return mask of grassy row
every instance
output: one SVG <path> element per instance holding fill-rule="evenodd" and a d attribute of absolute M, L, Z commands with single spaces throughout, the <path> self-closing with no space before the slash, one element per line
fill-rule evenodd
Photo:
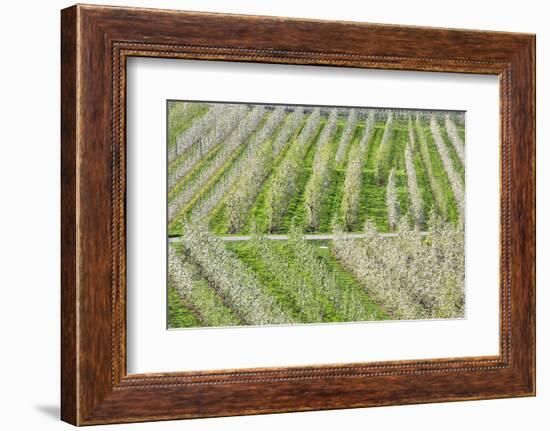
<path fill-rule="evenodd" d="M 263 245 L 269 248 L 263 251 L 252 241 L 240 242 L 226 242 L 227 249 L 232 251 L 241 261 L 251 268 L 269 293 L 275 298 L 278 305 L 297 323 L 321 323 L 350 321 L 349 317 L 335 307 L 334 300 L 319 292 L 315 280 L 315 275 L 297 263 L 296 252 L 289 241 L 268 241 Z M 243 325 L 238 316 L 238 310 L 232 310 L 218 293 L 199 278 L 194 288 L 195 298 L 182 297 L 172 286 L 168 290 L 168 327 L 176 328 Z M 360 307 L 364 320 L 384 320 L 391 317 L 383 307 L 373 301 L 355 279 L 341 265 L 330 250 L 328 241 L 314 241 L 311 245 L 319 264 L 338 281 L 338 289 L 351 295 Z M 288 277 L 297 278 L 304 290 L 300 294 L 287 283 Z M 311 295 L 308 299 L 303 299 L 303 292 L 307 292 Z M 287 266 L 286 273 L 280 271 L 280 266 Z"/>
<path fill-rule="evenodd" d="M 422 125 L 427 142 L 434 174 L 436 178 L 441 185 L 446 198 L 448 215 L 448 220 L 454 223 L 458 222 L 459 214 L 458 209 L 453 192 L 453 191 L 446 173 L 444 167 L 431 133 L 430 128 Z"/>
<path fill-rule="evenodd" d="M 169 285 L 168 290 L 168 316 L 167 321 L 168 328 L 175 328 L 198 327 L 204 326 L 203 322 L 198 317 L 191 308 L 189 304 L 186 304 L 183 300 L 173 288 Z"/>
<path fill-rule="evenodd" d="M 266 241 L 262 249 L 253 241 L 225 242 L 225 247 L 254 272 L 261 285 L 293 321 L 303 323 L 351 321 L 334 304 L 333 300 L 319 291 L 318 275 L 306 266 L 301 264 L 291 241 Z M 197 274 L 192 295 L 182 293 L 170 285 L 168 291 L 168 327 L 224 326 L 240 325 L 244 322 L 239 316 L 239 310 L 234 309 L 204 278 Z M 361 186 L 361 209 L 353 231 L 362 231 L 366 218 L 372 221 L 378 231 L 389 231 L 385 198 L 386 187 L 375 174 L 375 166 L 385 125 L 380 121 L 375 127 L 367 151 Z M 374 302 L 351 274 L 334 258 L 329 241 L 310 241 L 320 265 L 336 278 L 340 289 L 351 292 L 363 306 L 369 316 L 368 320 L 380 320 L 390 318 L 384 307 Z M 327 119 L 323 119 L 317 132 L 310 142 L 297 183 L 296 192 L 290 201 L 282 223 L 276 233 L 287 233 L 295 226 L 303 227 L 305 223 L 304 191 L 312 170 L 313 161 L 319 136 Z M 409 207 L 409 199 L 405 166 L 404 152 L 408 139 L 408 130 L 405 124 L 395 122 L 391 141 L 386 148 L 387 165 L 395 170 L 396 185 L 401 215 L 406 215 Z M 334 162 L 331 174 L 330 187 L 323 202 L 319 233 L 332 231 L 332 223 L 337 217 L 343 194 L 343 181 L 348 158 L 346 154 L 340 167 Z M 441 185 L 447 204 L 449 221 L 456 221 L 458 214 L 453 192 L 428 126 L 424 125 L 423 130 L 435 179 Z M 267 179 L 247 215 L 247 221 L 241 233 L 265 231 L 266 221 L 266 208 L 265 195 L 270 183 Z M 424 215 L 427 220 L 434 203 L 426 168 L 417 146 L 413 150 L 413 161 L 424 206 Z M 218 235 L 227 233 L 227 224 L 222 205 L 214 211 L 209 223 L 210 230 Z M 454 165 L 464 178 L 464 169 L 444 129 L 442 135 Z M 236 161 L 232 158 L 209 180 L 206 188 L 200 193 L 207 193 L 215 187 L 217 181 Z M 337 130 L 330 143 L 331 153 L 335 155 L 345 121 L 340 118 Z M 362 134 L 363 125 L 358 125 L 353 134 L 347 151 L 357 144 Z M 210 155 L 201 161 L 190 174 L 195 175 L 208 166 L 214 156 Z M 271 176 L 275 172 L 288 150 L 289 144 L 274 161 Z M 459 134 L 463 135 L 463 129 L 459 127 Z M 292 284 L 291 279 L 300 281 Z"/>
<path fill-rule="evenodd" d="M 334 186 L 330 194 L 332 200 L 331 203 L 332 223 L 342 226 L 346 226 L 348 229 L 355 230 L 355 225 L 358 213 L 360 213 L 359 203 L 362 173 L 369 137 L 365 137 L 365 133 L 369 133 L 363 125 L 356 129 L 350 140 L 346 153 L 342 157 L 342 161 L 346 164 L 345 168 L 337 162 L 337 168 L 334 175 L 333 182 Z M 336 199 L 338 195 L 342 196 L 340 200 Z M 324 223 L 321 228 L 325 228 Z"/>
<path fill-rule="evenodd" d="M 212 213 L 209 222 L 209 227 L 212 232 L 216 234 L 222 234 L 227 233 L 230 229 L 230 218 L 228 213 L 227 202 L 225 198 Z M 270 158 L 266 157 L 265 163 L 270 162 L 271 172 L 276 171 L 276 168 L 280 163 L 284 156 L 290 146 L 288 142 L 284 145 L 279 154 L 273 157 L 273 145 L 282 129 L 291 116 L 289 113 L 281 124 L 274 132 L 271 137 L 262 144 L 263 150 L 266 153 L 270 151 Z M 257 195 L 254 200 L 253 207 L 245 216 L 245 225 L 240 232 L 249 232 L 251 223 L 250 213 L 254 211 L 255 202 L 259 201 L 257 197 L 261 194 L 264 187 L 260 187 Z M 289 142 L 293 141 L 303 126 L 307 118 L 302 121 L 302 122 L 292 134 Z M 262 184 L 267 183 L 269 178 L 256 178 L 254 179 Z M 231 190 L 233 191 L 226 196 L 230 200 L 235 190 Z M 243 186 L 240 182 L 236 182 L 234 188 Z"/>
<path fill-rule="evenodd" d="M 251 233 L 256 231 L 263 232 L 267 231 L 268 227 L 268 221 L 266 196 L 270 182 L 270 178 L 284 160 L 286 155 L 290 148 L 291 144 L 282 149 L 278 157 L 274 160 L 270 176 L 264 181 L 264 185 L 261 189 L 257 197 L 248 214 L 248 217 L 242 232 L 246 234 Z M 307 116 L 302 122 L 293 135 L 291 139 L 292 144 L 296 138 L 300 133 L 308 118 Z M 211 224 L 211 228 L 215 229 L 216 224 L 212 219 Z"/>
<path fill-rule="evenodd" d="M 427 171 L 421 155 L 419 151 L 415 151 L 413 154 L 413 162 L 415 167 L 417 178 L 418 185 L 423 203 L 424 206 L 423 211 L 424 217 L 424 221 L 428 219 L 430 211 L 436 204 L 432 193 L 430 189 L 430 184 Z"/>
<path fill-rule="evenodd" d="M 201 326 L 234 326 L 242 324 L 237 312 L 233 311 L 229 305 L 225 304 L 223 299 L 201 274 L 199 268 L 188 260 L 184 254 L 180 244 L 172 245 L 169 257 L 169 272 L 170 278 L 169 285 L 169 299 L 174 305 L 173 313 L 169 310 L 168 322 L 174 319 L 198 320 Z M 178 300 L 171 298 L 175 294 Z"/>
<path fill-rule="evenodd" d="M 445 126 L 441 126 L 440 129 L 441 135 L 443 139 L 448 152 L 453 162 L 453 166 L 456 172 L 458 172 L 461 177 L 463 185 L 465 182 L 465 171 L 464 167 L 448 134 L 447 130 Z"/>
<path fill-rule="evenodd" d="M 309 144 L 301 171 L 297 181 L 297 188 L 298 192 L 294 194 L 288 206 L 287 211 L 279 229 L 275 230 L 274 233 L 287 232 L 290 227 L 292 222 L 299 219 L 302 224 L 304 219 L 303 202 L 303 192 L 310 174 L 315 152 L 316 144 L 323 127 L 319 127 L 314 137 Z M 264 187 L 258 196 L 254 205 L 252 206 L 248 220 L 244 229 L 245 234 L 254 231 L 266 232 L 268 228 L 269 220 L 268 222 L 266 196 L 271 182 L 267 179 Z M 277 168 L 283 160 L 288 150 L 282 153 L 280 159 L 274 164 L 274 168 L 271 175 L 273 175 Z"/>
<path fill-rule="evenodd" d="M 197 103 L 189 103 L 186 109 L 183 109 L 183 102 L 177 102 L 175 103 L 169 103 L 168 108 L 168 149 L 174 147 L 177 139 L 195 120 L 205 114 L 209 110 L 208 105 Z"/>
<path fill-rule="evenodd" d="M 350 139 L 350 141 L 342 157 L 342 162 L 338 163 L 336 160 L 330 181 L 330 187 L 327 196 L 326 204 L 323 207 L 321 214 L 321 219 L 319 231 L 324 232 L 331 231 L 333 222 L 341 220 L 340 211 L 345 177 L 349 153 L 353 147 L 357 145 L 361 138 L 364 127 L 362 125 L 356 127 Z"/>
<path fill-rule="evenodd" d="M 367 218 L 373 222 L 380 231 L 385 232 L 389 230 L 387 218 L 387 211 L 385 203 L 385 186 L 379 186 L 375 173 L 375 169 L 377 157 L 384 131 L 383 125 L 377 125 L 374 132 L 374 136 L 368 150 L 366 165 L 363 174 L 363 178 L 361 194 L 361 207 L 363 209 L 358 218 L 358 223 L 357 230 L 361 230 L 364 223 Z"/>
<path fill-rule="evenodd" d="M 385 184 L 380 185 L 375 174 L 375 167 L 385 124 L 379 121 L 376 126 L 368 148 L 363 174 L 359 217 L 351 231 L 361 231 L 366 218 L 372 221 L 381 232 L 389 231 L 385 198 L 386 191 Z M 409 213 L 409 198 L 404 158 L 404 152 L 408 139 L 408 130 L 404 124 L 395 122 L 391 141 L 387 151 L 388 166 L 395 169 L 398 196 L 402 217 Z M 280 226 L 273 233 L 287 233 L 292 225 L 305 226 L 304 191 L 311 172 L 317 141 L 322 129 L 320 129 L 310 143 L 297 184 L 297 191 L 290 200 L 287 211 Z M 334 220 L 338 218 L 338 211 L 343 194 L 343 182 L 348 157 L 344 157 L 345 162 L 338 167 L 335 162 L 331 174 L 330 188 L 323 203 L 321 213 L 321 221 L 318 232 L 330 232 Z M 455 222 L 458 214 L 454 196 L 429 129 L 424 125 L 423 129 L 427 142 L 434 175 L 444 192 L 448 208 L 448 220 Z M 243 234 L 255 231 L 265 232 L 267 221 L 265 196 L 270 183 L 268 178 L 263 185 L 247 215 L 247 220 L 243 228 L 239 233 Z M 420 192 L 424 203 L 424 214 L 426 221 L 434 204 L 434 200 L 424 164 L 417 147 L 413 151 L 413 159 L 417 174 Z M 227 221 L 223 208 L 214 213 L 209 223 L 211 230 L 217 234 L 228 234 Z M 337 131 L 329 144 L 334 155 L 346 120 L 340 118 Z M 445 131 L 443 135 L 450 154 L 455 164 L 461 163 Z M 209 155 L 190 173 L 190 178 L 197 173 L 206 168 L 213 155 Z M 363 125 L 356 127 L 349 149 L 360 139 Z M 287 147 L 273 163 L 272 176 L 286 153 Z M 464 180 L 464 170 L 460 164 L 455 166 Z M 323 118 L 322 125 L 327 120 Z"/>
<path fill-rule="evenodd" d="M 184 207 L 168 226 L 169 235 L 176 235 L 181 234 L 181 223 L 197 203 L 208 194 L 231 168 L 240 158 L 245 156 L 248 146 L 253 140 L 256 134 L 264 125 L 268 115 L 264 115 L 254 132 L 247 137 L 243 143 L 238 146 L 219 169 L 217 169 L 200 190 Z M 178 193 L 182 193 L 185 186 L 193 181 L 206 169 L 213 163 L 214 158 L 222 148 L 223 143 L 213 149 L 204 160 L 195 167 L 183 180 L 174 193 L 169 195 L 169 202 Z"/>

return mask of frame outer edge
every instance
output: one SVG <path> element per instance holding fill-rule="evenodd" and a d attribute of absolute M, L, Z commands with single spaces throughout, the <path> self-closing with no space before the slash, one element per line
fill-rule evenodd
<path fill-rule="evenodd" d="M 528 164 L 529 172 L 528 180 L 530 188 L 529 194 L 526 198 L 531 213 L 529 230 L 527 234 L 528 246 L 527 252 L 530 278 L 529 285 L 525 290 L 530 308 L 526 317 L 528 328 L 529 346 L 526 350 L 528 354 L 527 363 L 528 370 L 527 375 L 527 396 L 536 396 L 536 35 L 529 35 L 527 39 L 526 47 L 524 51 L 524 60 L 519 62 L 526 68 L 525 84 L 528 90 L 526 104 L 531 115 L 525 116 L 529 154 Z"/>
<path fill-rule="evenodd" d="M 61 326 L 61 395 L 60 412 L 61 420 L 77 426 L 79 422 L 78 393 L 78 336 L 77 315 L 78 311 L 77 286 L 77 215 L 78 211 L 77 168 L 77 145 L 78 57 L 78 5 L 61 10 L 61 165 Z"/>
<path fill-rule="evenodd" d="M 537 388 L 536 383 L 536 323 L 536 187 L 536 91 L 536 35 L 531 35 L 528 40 L 527 59 L 526 63 L 529 67 L 530 74 L 527 77 L 527 84 L 530 90 L 529 98 L 528 102 L 531 109 L 531 115 L 529 119 L 528 129 L 530 132 L 529 140 L 531 149 L 530 170 L 530 178 L 532 182 L 532 189 L 529 198 L 532 206 L 531 210 L 532 236 L 532 244 L 530 245 L 531 259 L 531 284 L 529 290 L 529 298 L 531 302 L 531 308 L 529 318 L 531 347 L 529 350 L 530 356 L 529 367 L 529 377 L 530 377 L 528 394 L 535 397 Z"/>
<path fill-rule="evenodd" d="M 536 154 L 537 150 L 536 141 L 536 85 L 536 35 L 533 34 L 530 45 L 530 54 L 532 61 L 532 74 L 531 79 L 533 84 L 531 101 L 532 105 L 533 121 L 533 126 L 532 128 L 533 134 L 532 138 L 533 152 L 532 160 L 533 180 L 534 181 L 532 198 L 533 206 L 532 215 L 534 243 L 533 246 L 534 250 L 534 254 L 532 274 L 534 286 L 532 296 L 533 303 L 532 330 L 533 351 L 532 354 L 532 395 L 536 397 L 537 388 L 536 379 L 537 381 L 536 346 L 536 273 L 536 214 L 536 181 Z"/>
<path fill-rule="evenodd" d="M 512 210 L 511 264 L 512 296 L 516 297 L 512 300 L 512 341 L 514 345 L 511 354 L 511 360 L 515 374 L 515 380 L 521 396 L 536 396 L 536 158 L 536 117 L 535 113 L 536 91 L 536 56 L 535 49 L 536 39 L 534 35 L 528 35 L 516 50 L 511 63 L 512 87 L 511 132 L 513 143 L 511 148 L 512 156 L 511 179 L 512 195 L 511 212 Z"/>

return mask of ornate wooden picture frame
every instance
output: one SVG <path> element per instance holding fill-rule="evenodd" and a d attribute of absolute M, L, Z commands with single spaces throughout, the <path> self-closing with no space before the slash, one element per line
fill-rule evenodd
<path fill-rule="evenodd" d="M 535 395 L 535 35 L 476 31 L 172 11 L 78 5 L 62 10 L 61 177 L 62 237 L 61 416 L 64 421 L 79 425 L 331 409 L 526 396 Z M 500 355 L 494 356 L 251 369 L 143 374 L 126 373 L 126 162 L 126 60 L 135 57 L 146 57 L 303 65 L 324 65 L 376 69 L 489 74 L 499 76 L 500 88 Z"/>

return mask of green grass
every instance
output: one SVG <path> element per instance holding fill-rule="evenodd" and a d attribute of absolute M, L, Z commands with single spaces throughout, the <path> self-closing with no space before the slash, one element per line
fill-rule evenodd
<path fill-rule="evenodd" d="M 305 211 L 305 189 L 312 172 L 312 168 L 321 133 L 326 124 L 326 121 L 321 121 L 322 127 L 319 128 L 309 148 L 304 161 L 304 165 L 297 182 L 298 183 L 297 192 L 291 199 L 286 213 L 280 225 L 273 233 L 287 233 L 292 226 L 304 226 L 306 214 Z"/>
<path fill-rule="evenodd" d="M 213 211 L 208 222 L 210 230 L 218 235 L 225 235 L 229 234 L 229 221 L 226 209 L 225 198 L 220 205 Z M 255 200 L 256 203 L 261 197 L 265 202 L 265 190 L 268 185 L 270 176 L 277 169 L 290 145 L 287 142 L 272 164 L 270 173 L 266 178 L 262 180 L 262 186 Z M 262 220 L 255 220 L 250 217 L 260 210 L 254 202 L 252 207 L 248 212 L 248 218 L 243 228 L 239 233 L 248 233 L 258 228 L 253 228 L 254 223 L 260 223 L 265 219 L 265 205 L 261 209 L 262 213 L 258 215 Z M 262 144 L 264 146 L 270 145 L 276 138 L 281 129 L 291 114 L 288 114 L 285 120 L 278 127 L 271 137 Z M 296 138 L 297 134 L 295 131 L 290 140 L 291 143 Z M 298 132 L 306 122 L 305 118 L 299 128 L 298 126 Z M 266 226 L 260 226 L 265 232 Z M 228 194 L 229 199 L 231 194 Z"/>
<path fill-rule="evenodd" d="M 259 130 L 263 127 L 268 115 L 265 115 L 259 123 L 255 131 L 249 135 L 241 145 L 234 150 L 222 166 L 216 170 L 195 196 L 182 208 L 176 217 L 169 223 L 168 230 L 169 236 L 178 235 L 182 234 L 181 223 L 197 203 L 203 198 L 207 197 L 209 192 L 216 186 L 217 182 L 221 180 L 226 172 L 245 155 L 247 148 L 254 138 Z M 194 169 L 190 175 L 198 176 L 202 170 L 207 169 L 208 165 L 201 164 Z M 184 180 L 184 185 L 179 188 L 179 193 L 181 193 L 185 184 L 189 184 L 191 180 L 186 180 L 187 176 Z M 214 156 L 210 155 L 207 163 L 211 163 Z M 172 195 L 169 195 L 169 202 L 170 200 Z"/>
<path fill-rule="evenodd" d="M 463 165 L 449 137 L 445 126 L 440 127 L 440 132 L 443 139 L 448 152 L 453 162 L 453 166 L 455 170 L 460 176 L 464 185 L 465 181 L 465 170 Z"/>
<path fill-rule="evenodd" d="M 459 135 L 464 143 L 465 143 L 465 129 L 460 127 L 460 126 L 457 125 L 457 127 Z"/>
<path fill-rule="evenodd" d="M 348 156 L 350 151 L 353 146 L 358 145 L 362 135 L 363 127 L 357 125 L 351 138 L 341 163 L 340 166 L 334 161 L 333 166 L 333 170 L 331 175 L 329 191 L 321 212 L 319 232 L 324 233 L 332 231 L 332 223 L 340 218 L 340 208 L 344 192 L 344 184 L 346 171 L 348 164 Z"/>
<path fill-rule="evenodd" d="M 174 147 L 177 139 L 195 120 L 205 114 L 209 109 L 208 105 L 199 103 L 192 103 L 186 111 L 182 113 L 182 107 L 184 102 L 169 102 L 168 107 L 168 113 L 169 117 L 168 121 L 169 125 L 168 130 L 168 148 Z"/>
<path fill-rule="evenodd" d="M 186 306 L 175 289 L 169 286 L 168 289 L 168 328 L 176 328 L 199 327 L 204 325 L 188 306 Z"/>
<path fill-rule="evenodd" d="M 385 199 L 386 191 L 386 180 L 381 185 L 376 181 L 375 174 L 376 159 L 384 130 L 384 123 L 380 122 L 375 125 L 374 133 L 367 151 L 365 166 L 363 172 L 359 217 L 352 231 L 361 231 L 367 217 L 382 232 L 389 232 Z M 297 181 L 297 191 L 289 200 L 287 210 L 281 224 L 272 233 L 285 234 L 293 225 L 305 227 L 305 219 L 304 192 L 312 171 L 312 167 L 319 137 L 327 119 L 322 119 L 321 126 L 311 142 L 305 157 L 302 170 Z M 404 123 L 395 122 L 388 155 L 389 166 L 395 168 L 397 190 L 401 216 L 408 216 L 410 203 L 404 157 L 404 152 L 408 139 L 408 129 Z M 348 157 L 344 157 L 344 162 L 340 167 L 333 163 L 329 186 L 321 207 L 320 225 L 316 233 L 331 233 L 333 221 L 339 217 L 339 210 L 343 194 L 343 186 Z M 448 219 L 454 222 L 458 219 L 458 211 L 452 190 L 428 127 L 424 127 L 425 134 L 436 180 L 441 184 L 448 207 Z M 239 234 L 247 234 L 254 231 L 267 232 L 267 211 L 265 199 L 270 183 L 268 176 L 247 215 L 247 221 Z M 419 187 L 424 204 L 424 214 L 426 219 L 434 203 L 426 171 L 417 147 L 413 151 L 413 159 L 416 170 Z M 228 223 L 223 201 L 211 215 L 209 223 L 210 230 L 219 235 L 228 235 Z M 237 160 L 244 148 L 244 145 L 213 177 L 199 194 L 205 197 L 222 175 Z M 185 179 L 178 190 L 188 184 L 208 166 L 218 149 L 214 149 Z M 464 169 L 445 131 L 442 130 L 446 146 L 457 170 L 464 180 Z M 331 150 L 334 157 L 345 124 L 344 120 L 339 120 L 337 130 L 330 143 Z M 357 127 L 347 151 L 360 140 L 363 125 Z M 284 158 L 290 144 L 279 155 L 273 164 L 272 175 Z M 170 224 L 170 234 L 180 233 L 175 222 Z M 180 220 L 193 206 L 196 199 L 175 220 Z"/>
<path fill-rule="evenodd" d="M 301 321 L 301 311 L 297 305 L 293 295 L 286 289 L 284 284 L 280 282 L 278 278 L 274 276 L 268 269 L 266 263 L 261 257 L 258 251 L 247 241 L 235 241 L 233 242 L 226 242 L 226 247 L 233 252 L 248 266 L 253 269 L 261 283 L 266 287 L 268 292 L 275 298 L 277 302 L 285 312 L 297 321 Z M 274 244 L 274 248 L 276 251 L 279 244 Z"/>
<path fill-rule="evenodd" d="M 413 161 L 415 168 L 417 180 L 421 196 L 423 203 L 423 210 L 424 220 L 428 220 L 429 215 L 432 208 L 436 208 L 434 199 L 430 189 L 430 185 L 425 166 L 422 160 L 422 156 L 418 150 L 415 150 L 413 154 Z"/>
<path fill-rule="evenodd" d="M 436 179 L 441 185 L 447 201 L 448 217 L 449 221 L 456 223 L 458 220 L 458 210 L 452 189 L 439 154 L 435 144 L 429 127 L 424 127 L 424 132 L 430 154 L 434 175 Z"/>
<path fill-rule="evenodd" d="M 409 212 L 409 200 L 407 176 L 406 172 L 404 152 L 408 141 L 408 129 L 394 127 L 394 141 L 392 146 L 391 159 L 391 166 L 395 168 L 397 192 L 399 201 L 400 216 L 406 216 Z"/>
<path fill-rule="evenodd" d="M 366 166 L 363 172 L 362 188 L 361 193 L 361 208 L 364 210 L 360 212 L 358 219 L 358 224 L 361 230 L 367 218 L 382 232 L 389 232 L 389 227 L 387 217 L 387 210 L 385 202 L 385 185 L 379 185 L 376 179 L 375 171 L 376 159 L 384 131 L 384 125 L 376 125 L 374 132 L 374 136 L 368 148 Z"/>
<path fill-rule="evenodd" d="M 288 206 L 284 220 L 278 228 L 272 233 L 286 233 L 293 223 L 298 223 L 302 226 L 305 215 L 303 212 L 303 193 L 310 174 L 317 142 L 322 129 L 320 126 L 314 137 L 311 141 L 304 162 L 303 168 L 299 176 L 298 181 L 297 193 L 293 196 Z M 248 233 L 255 229 L 260 232 L 266 232 L 268 224 L 266 202 L 265 198 L 270 184 L 269 178 L 265 182 L 263 187 L 249 213 L 249 217 L 243 232 Z M 280 156 L 276 164 L 277 165 L 281 163 L 288 149 L 288 147 Z"/>
<path fill-rule="evenodd" d="M 279 271 L 274 271 L 281 265 L 285 265 L 294 274 L 306 283 L 309 289 L 315 289 L 311 282 L 312 274 L 298 264 L 294 251 L 287 241 L 273 241 L 267 243 L 270 249 L 270 259 L 265 259 L 252 242 L 244 241 L 227 242 L 226 247 L 233 252 L 247 265 L 254 270 L 258 278 L 285 311 L 297 321 L 303 323 L 313 323 L 306 318 L 306 310 L 301 310 L 296 302 L 295 293 L 288 289 L 284 282 L 284 275 Z M 317 252 L 319 262 L 327 268 L 332 273 L 336 275 L 340 289 L 351 290 L 366 312 L 371 316 L 371 320 L 382 320 L 390 318 L 388 313 L 371 299 L 351 274 L 344 270 L 328 248 L 328 241 L 311 241 Z M 323 296 L 317 296 L 314 301 L 322 308 L 323 322 L 340 322 L 347 320 L 337 312 L 328 298 Z M 274 267 L 273 260 L 277 260 L 278 264 Z"/>
<path fill-rule="evenodd" d="M 341 322 L 347 320 L 335 307 L 331 300 L 319 292 L 313 282 L 314 276 L 308 269 L 300 266 L 296 250 L 292 249 L 291 241 L 267 241 L 270 261 L 252 241 L 237 241 L 224 243 L 242 262 L 252 269 L 260 282 L 275 299 L 282 309 L 297 322 L 311 323 L 311 310 L 303 310 L 296 290 L 291 290 L 285 281 L 285 275 L 292 274 L 318 295 L 312 303 L 312 307 L 321 307 L 322 322 Z M 226 326 L 243 324 L 236 310 L 232 309 L 206 280 L 198 281 L 194 296 L 183 298 L 172 288 L 168 289 L 168 327 Z M 375 176 L 375 164 L 384 130 L 384 122 L 378 122 L 375 126 L 366 154 L 361 189 L 359 217 L 352 231 L 362 231 L 365 219 L 371 220 L 379 232 L 389 232 L 385 199 L 386 191 L 386 177 L 380 185 Z M 330 241 L 308 241 L 315 248 L 319 264 L 336 276 L 339 288 L 353 291 L 374 321 L 392 318 L 381 305 L 376 303 L 348 271 L 344 269 L 332 253 Z M 304 192 L 312 171 L 313 162 L 322 130 L 327 121 L 325 115 L 314 137 L 310 141 L 296 185 L 296 192 L 289 200 L 286 213 L 281 224 L 273 233 L 287 234 L 293 226 L 305 227 Z M 395 121 L 387 158 L 389 167 L 395 169 L 398 198 L 402 216 L 409 213 L 409 198 L 404 153 L 408 140 L 408 128 L 405 122 Z M 329 185 L 321 209 L 320 225 L 317 233 L 327 233 L 332 231 L 332 222 L 339 217 L 348 158 L 346 153 L 340 166 L 333 162 Z M 264 179 L 261 189 L 247 215 L 247 221 L 239 234 L 249 234 L 255 231 L 266 232 L 267 224 L 266 195 L 269 189 L 271 176 L 276 172 L 292 144 L 293 139 L 275 159 L 270 175 Z M 435 178 L 442 188 L 448 208 L 448 219 L 455 223 L 458 218 L 458 210 L 448 178 L 428 127 L 424 124 L 423 129 Z M 206 183 L 170 226 L 170 234 L 181 234 L 181 229 L 177 222 L 187 215 L 199 199 L 208 195 L 220 180 L 243 155 L 254 133 L 247 140 Z M 413 158 L 418 184 L 424 204 L 424 217 L 428 218 L 430 210 L 435 204 L 426 170 L 417 145 L 413 150 Z M 223 201 L 210 215 L 208 222 L 210 231 L 217 235 L 227 235 L 228 224 Z M 222 145 L 210 151 L 180 183 L 177 192 L 182 190 L 207 168 Z M 464 180 L 464 169 L 443 127 L 441 132 L 455 168 Z M 329 146 L 334 159 L 345 122 L 342 117 Z M 346 152 L 359 143 L 364 128 L 361 123 L 356 128 Z M 464 129 L 459 127 L 459 133 L 464 140 Z M 306 119 L 294 135 L 293 140 L 305 123 Z M 263 126 L 264 117 L 257 130 Z M 302 288 L 298 283 L 294 287 Z"/>
<path fill-rule="evenodd" d="M 209 230 L 217 235 L 224 235 L 228 233 L 228 229 L 229 223 L 226 211 L 225 210 L 225 205 L 222 203 L 218 208 L 214 210 L 209 221 Z"/>

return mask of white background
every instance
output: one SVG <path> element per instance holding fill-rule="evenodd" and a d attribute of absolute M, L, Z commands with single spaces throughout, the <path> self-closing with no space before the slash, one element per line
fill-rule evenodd
<path fill-rule="evenodd" d="M 0 85 L 1 126 L 0 185 L 2 208 L 0 213 L 1 287 L 0 314 L 2 333 L 0 399 L 2 407 L 0 427 L 11 430 L 28 429 L 53 430 L 71 428 L 57 420 L 59 405 L 59 45 L 59 10 L 70 2 L 50 0 L 4 3 L 0 19 L 3 51 Z M 538 192 L 538 331 L 538 397 L 531 398 L 274 415 L 99 427 L 95 429 L 194 430 L 277 430 L 281 429 L 352 430 L 376 429 L 439 430 L 464 430 L 486 428 L 502 430 L 547 429 L 550 421 L 549 324 L 550 297 L 545 291 L 548 286 L 550 273 L 543 263 L 549 259 L 550 231 L 544 220 L 550 218 L 550 171 L 541 169 L 550 165 L 550 151 L 547 146 L 550 130 L 546 119 L 550 117 L 549 69 L 550 33 L 544 2 L 531 0 L 483 2 L 466 0 L 445 4 L 440 1 L 361 2 L 354 0 L 332 2 L 284 0 L 245 1 L 227 0 L 167 1 L 140 0 L 111 2 L 104 0 L 103 3 L 126 5 L 302 17 L 529 32 L 537 32 Z"/>
<path fill-rule="evenodd" d="M 128 140 L 127 147 L 128 191 L 127 241 L 128 299 L 128 372 L 132 373 L 359 362 L 470 356 L 498 355 L 499 257 L 499 182 L 499 81 L 497 76 L 373 70 L 345 68 L 233 63 L 141 58 L 128 62 Z M 319 104 L 436 109 L 466 110 L 466 296 L 466 319 L 456 319 L 407 322 L 379 322 L 286 326 L 166 330 L 166 185 L 165 107 L 167 98 L 178 99 L 305 104 Z"/>

